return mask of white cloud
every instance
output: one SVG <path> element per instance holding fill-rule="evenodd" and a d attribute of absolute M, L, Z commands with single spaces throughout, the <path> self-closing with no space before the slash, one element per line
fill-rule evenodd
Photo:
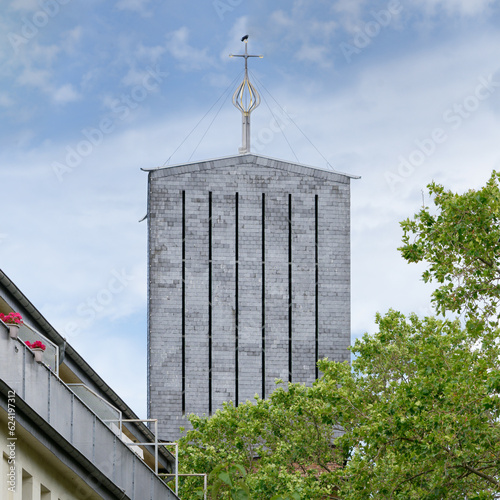
<path fill-rule="evenodd" d="M 120 10 L 128 10 L 138 12 L 144 15 L 147 13 L 146 7 L 150 0 L 119 0 L 116 5 L 116 8 Z"/>
<path fill-rule="evenodd" d="M 16 81 L 22 85 L 30 86 L 39 88 L 43 90 L 47 90 L 50 86 L 50 82 L 52 78 L 52 72 L 46 69 L 36 69 L 29 66 L 24 68 L 24 69 Z"/>
<path fill-rule="evenodd" d="M 11 0 L 10 7 L 13 10 L 27 10 L 32 11 L 39 10 L 40 6 L 38 0 Z"/>
<path fill-rule="evenodd" d="M 331 66 L 331 51 L 333 46 L 331 42 L 339 27 L 339 23 L 334 14 L 320 17 L 315 11 L 315 5 L 301 1 L 296 1 L 292 9 L 287 11 L 280 9 L 271 12 L 265 25 L 259 24 L 252 20 L 251 25 L 255 27 L 259 40 L 264 40 L 266 52 L 271 53 L 283 52 L 284 49 L 291 49 L 295 54 L 295 58 L 299 61 L 307 61 L 323 68 Z M 304 19 L 309 19 L 305 23 Z M 326 9 L 330 10 L 331 6 Z"/>
<path fill-rule="evenodd" d="M 39 65 L 48 65 L 52 64 L 60 53 L 61 52 L 61 48 L 55 44 L 51 45 L 41 45 L 37 43 L 31 43 L 27 48 L 23 56 L 25 60 L 28 60 Z"/>
<path fill-rule="evenodd" d="M 166 51 L 166 47 L 160 45 L 150 46 L 145 46 L 141 43 L 135 51 L 134 55 L 137 61 L 142 62 L 146 61 L 150 63 L 156 62 Z"/>
<path fill-rule="evenodd" d="M 52 96 L 53 101 L 57 103 L 64 104 L 75 101 L 79 100 L 81 97 L 79 93 L 74 89 L 73 85 L 69 84 L 66 84 L 56 89 Z"/>
<path fill-rule="evenodd" d="M 337 0 L 333 6 L 333 10 L 340 19 L 342 26 L 347 32 L 352 33 L 356 31 L 362 23 L 363 7 L 367 0 Z"/>
<path fill-rule="evenodd" d="M 121 81 L 124 85 L 128 86 L 141 85 L 141 84 L 146 76 L 147 76 L 147 72 L 141 71 L 136 70 L 135 68 L 131 68 L 127 73 L 122 79 Z"/>
<path fill-rule="evenodd" d="M 283 26 L 288 28 L 293 26 L 294 23 L 290 16 L 288 16 L 283 10 L 279 10 L 272 13 L 271 14 L 271 19 L 276 25 Z"/>
<path fill-rule="evenodd" d="M 0 95 L 0 107 L 9 107 L 13 105 L 14 103 L 13 99 L 7 93 L 3 92 L 1 92 Z"/>
<path fill-rule="evenodd" d="M 334 35 L 338 27 L 338 23 L 335 21 L 319 21 L 315 20 L 311 22 L 311 29 L 317 38 L 327 41 Z"/>
<path fill-rule="evenodd" d="M 53 101 L 59 104 L 64 104 L 78 100 L 82 97 L 70 82 L 56 87 L 53 82 L 54 78 L 54 72 L 47 69 L 39 69 L 29 66 L 24 68 L 17 80 L 20 85 L 28 86 L 36 88 L 49 95 Z"/>
<path fill-rule="evenodd" d="M 70 82 L 66 83 L 58 82 L 58 60 L 66 54 L 74 54 L 75 45 L 80 39 L 82 35 L 82 28 L 77 26 L 73 29 L 62 33 L 60 45 L 53 44 L 43 45 L 34 40 L 22 48 L 15 58 L 11 58 L 6 66 L 17 75 L 17 83 L 22 86 L 36 88 L 45 94 L 49 95 L 53 101 L 62 104 L 78 100 L 81 96 Z"/>
<path fill-rule="evenodd" d="M 81 79 L 80 86 L 83 91 L 90 91 L 96 83 L 98 79 L 102 72 L 102 69 L 94 68 L 90 69 L 84 73 Z"/>
<path fill-rule="evenodd" d="M 217 89 L 226 89 L 233 81 L 233 86 L 238 85 L 233 80 L 226 75 L 222 74 L 219 72 L 210 72 L 204 77 L 203 81 L 205 81 L 211 86 Z M 238 70 L 236 67 L 236 71 Z"/>
<path fill-rule="evenodd" d="M 208 54 L 208 48 L 198 49 L 189 44 L 189 31 L 187 27 L 182 27 L 177 30 L 168 34 L 167 37 L 167 51 L 179 62 L 182 69 L 187 70 L 198 70 L 213 64 L 213 59 Z"/>
<path fill-rule="evenodd" d="M 76 26 L 76 27 L 62 34 L 60 45 L 66 53 L 71 54 L 75 52 L 76 47 L 81 40 L 83 34 L 83 30 L 82 26 Z"/>
<path fill-rule="evenodd" d="M 421 4 L 428 12 L 435 13 L 436 9 L 443 8 L 450 14 L 457 13 L 466 16 L 471 16 L 486 13 L 491 5 L 495 3 L 495 0 L 422 0 Z"/>
<path fill-rule="evenodd" d="M 296 57 L 299 61 L 303 61 L 311 63 L 315 63 L 322 67 L 328 67 L 332 66 L 331 60 L 328 55 L 328 49 L 323 45 L 312 45 L 304 44 L 297 53 Z"/>
<path fill-rule="evenodd" d="M 220 53 L 220 57 L 221 61 L 226 62 L 230 61 L 229 54 L 239 54 L 244 49 L 243 45 L 240 41 L 243 36 L 247 34 L 249 35 L 251 41 L 253 40 L 252 33 L 249 33 L 248 20 L 247 16 L 242 16 L 244 17 L 237 18 L 233 25 L 229 31 L 227 38 L 227 42 L 225 46 Z"/>
<path fill-rule="evenodd" d="M 334 4 L 334 10 L 339 13 L 346 14 L 351 15 L 349 16 L 359 17 L 363 6 L 366 4 L 366 0 L 337 0 Z"/>

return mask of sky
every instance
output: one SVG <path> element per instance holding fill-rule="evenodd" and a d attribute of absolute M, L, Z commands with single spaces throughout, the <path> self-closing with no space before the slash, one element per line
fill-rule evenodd
<path fill-rule="evenodd" d="M 249 60 L 250 76 L 264 99 L 252 116 L 252 152 L 362 177 L 351 181 L 352 307 L 352 339 L 376 331 L 375 314 L 392 308 L 421 315 L 433 314 L 429 300 L 432 289 L 421 281 L 422 266 L 406 264 L 397 250 L 402 238 L 399 223 L 430 202 L 425 186 L 433 180 L 456 192 L 482 187 L 494 169 L 500 169 L 500 0 L 272 0 L 215 0 L 175 2 L 156 0 L 0 0 L 0 167 L 2 186 L 0 198 L 0 267 L 52 324 L 141 417 L 146 418 L 147 221 L 139 222 L 146 215 L 147 174 L 140 170 L 237 154 L 241 139 L 241 117 L 229 99 L 242 78 L 242 60 L 227 56 L 244 52 L 241 36 L 249 34 L 249 53 L 265 56 Z"/>

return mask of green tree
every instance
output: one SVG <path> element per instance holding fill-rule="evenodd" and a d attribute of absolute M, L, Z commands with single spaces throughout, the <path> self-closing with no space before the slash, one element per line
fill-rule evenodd
<path fill-rule="evenodd" d="M 223 498 L 225 491 L 231 500 L 250 500 L 250 492 L 248 486 L 245 481 L 246 477 L 246 471 L 241 465 L 237 464 L 231 465 L 221 464 L 214 469 L 210 474 L 211 486 L 210 494 L 212 499 Z"/>
<path fill-rule="evenodd" d="M 193 429 L 181 442 L 181 461 L 186 472 L 215 472 L 211 485 L 222 480 L 226 487 L 217 490 L 230 499 L 230 487 L 246 485 L 245 494 L 254 499 L 286 498 L 359 500 L 366 499 L 433 499 L 500 500 L 500 354 L 498 306 L 500 299 L 500 270 L 497 265 L 500 254 L 500 174 L 494 172 L 484 188 L 456 195 L 433 182 L 429 188 L 435 207 L 423 207 L 413 218 L 402 222 L 403 238 L 402 255 L 409 262 L 426 262 L 423 280 L 436 283 L 433 300 L 439 318 L 422 318 L 393 311 L 376 317 L 378 333 L 358 339 L 352 349 L 355 356 L 352 365 L 324 360 L 319 363 L 323 376 L 310 388 L 295 384 L 279 388 L 267 399 L 234 407 L 229 403 L 212 418 L 191 417 Z M 184 498 L 189 499 L 191 485 L 187 484 Z M 244 472 L 233 468 L 240 463 Z M 230 474 L 221 478 L 221 469 Z"/>
<path fill-rule="evenodd" d="M 346 365 L 324 361 L 319 364 L 324 374 L 320 382 L 314 387 L 332 407 L 347 432 L 336 443 L 351 451 L 351 458 L 345 468 L 339 471 L 340 498 L 353 500 L 373 498 L 382 499 L 487 499 L 500 498 L 499 476 L 500 472 L 500 400 L 499 396 L 500 382 L 499 349 L 494 332 L 462 329 L 458 321 L 443 321 L 433 318 L 418 319 L 414 314 L 407 319 L 400 313 L 391 310 L 385 317 L 377 316 L 379 331 L 356 342 L 352 350 L 357 355 L 351 369 Z M 482 340 L 482 348 L 478 348 L 477 339 Z"/>
<path fill-rule="evenodd" d="M 194 429 L 180 440 L 179 454 L 182 472 L 210 473 L 222 465 L 227 470 L 230 465 L 240 464 L 245 471 L 241 476 L 248 487 L 252 498 L 268 500 L 278 494 L 282 499 L 289 498 L 316 499 L 335 498 L 333 477 L 338 464 L 343 462 L 342 452 L 331 446 L 340 429 L 333 420 L 329 403 L 317 398 L 311 389 L 299 384 L 289 384 L 286 388 L 278 387 L 267 400 L 256 398 L 255 403 L 249 402 L 236 407 L 230 402 L 210 418 L 194 416 L 189 417 Z M 194 481 L 184 480 L 184 488 L 180 494 L 181 498 L 194 498 Z M 230 498 L 227 488 L 220 490 L 223 498 Z M 211 475 L 210 490 L 215 478 Z"/>
<path fill-rule="evenodd" d="M 423 274 L 424 281 L 437 283 L 438 287 L 433 294 L 433 298 L 437 312 L 444 315 L 449 312 L 464 313 L 466 319 L 472 318 L 485 322 L 485 326 L 498 326 L 498 308 L 500 297 L 500 270 L 498 266 L 500 255 L 500 202 L 499 173 L 493 172 L 486 185 L 478 190 L 470 190 L 463 194 L 456 194 L 435 183 L 428 185 L 429 193 L 434 200 L 434 208 L 424 207 L 414 217 L 401 223 L 404 232 L 401 253 L 408 262 L 428 262 L 428 268 Z"/>

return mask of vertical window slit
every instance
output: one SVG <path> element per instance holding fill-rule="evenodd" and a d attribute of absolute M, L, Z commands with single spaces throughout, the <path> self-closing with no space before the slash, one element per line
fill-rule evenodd
<path fill-rule="evenodd" d="M 186 414 L 186 341 L 185 337 L 186 329 L 186 306 L 186 246 L 185 242 L 186 234 L 186 203 L 185 190 L 182 193 L 182 303 L 181 307 L 182 311 L 182 330 L 181 335 L 182 367 L 182 414 Z"/>
<path fill-rule="evenodd" d="M 318 194 L 315 197 L 315 362 L 315 379 L 319 378 L 319 370 L 317 364 L 319 360 L 319 214 L 318 209 L 319 205 L 318 201 Z"/>
<path fill-rule="evenodd" d="M 239 396 L 239 322 L 239 194 L 238 191 L 235 195 L 235 406 L 238 406 Z"/>
<path fill-rule="evenodd" d="M 212 346 L 212 302 L 213 298 L 212 291 L 212 192 L 209 192 L 209 214 L 208 221 L 209 225 L 208 230 L 209 247 L 208 252 L 208 262 L 209 266 L 208 273 L 208 351 L 208 395 L 209 415 L 212 414 Z"/>
<path fill-rule="evenodd" d="M 292 353 L 292 194 L 289 194 L 288 205 L 288 287 L 289 291 L 288 302 L 288 359 L 289 382 L 292 382 L 292 371 L 293 367 L 292 362 L 293 358 Z"/>
<path fill-rule="evenodd" d="M 262 311 L 262 359 L 262 399 L 266 397 L 265 389 L 266 375 L 266 357 L 265 353 L 266 349 L 266 310 L 265 295 L 266 291 L 265 282 L 265 218 L 266 214 L 265 205 L 265 192 L 262 195 L 262 267 L 262 305 L 261 303 Z"/>

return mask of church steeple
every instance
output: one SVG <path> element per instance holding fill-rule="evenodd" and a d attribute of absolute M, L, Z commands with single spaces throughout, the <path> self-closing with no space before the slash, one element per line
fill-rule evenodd
<path fill-rule="evenodd" d="M 248 58 L 253 57 L 263 58 L 263 55 L 248 55 L 248 35 L 246 35 L 240 40 L 245 43 L 245 53 L 241 55 L 236 55 L 230 54 L 230 57 L 243 57 L 245 60 L 245 72 L 243 81 L 233 95 L 233 104 L 242 112 L 242 145 L 239 149 L 240 154 L 250 153 L 250 115 L 253 110 L 259 106 L 260 102 L 260 95 L 250 81 L 248 75 Z"/>

